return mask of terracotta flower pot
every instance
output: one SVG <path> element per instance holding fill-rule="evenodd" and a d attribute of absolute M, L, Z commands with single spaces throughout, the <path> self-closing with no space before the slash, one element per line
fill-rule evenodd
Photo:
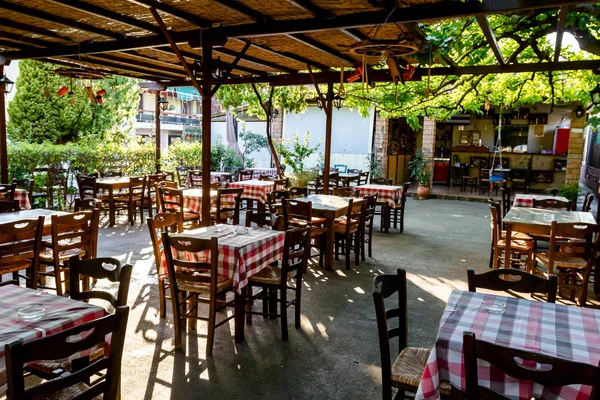
<path fill-rule="evenodd" d="M 429 185 L 425 185 L 419 184 L 417 188 L 417 194 L 420 200 L 427 200 L 430 194 L 430 189 Z"/>

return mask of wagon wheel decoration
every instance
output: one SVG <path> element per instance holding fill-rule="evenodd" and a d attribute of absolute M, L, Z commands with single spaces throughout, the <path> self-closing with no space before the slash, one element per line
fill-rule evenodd
<path fill-rule="evenodd" d="M 362 41 L 354 44 L 349 47 L 350 52 L 359 56 L 372 57 L 380 57 L 390 55 L 393 57 L 398 57 L 413 54 L 420 51 L 419 46 L 415 43 L 408 40 L 403 40 L 399 41 L 395 40 L 378 40 L 376 41 L 368 40 L 366 41 Z"/>
<path fill-rule="evenodd" d="M 88 96 L 93 104 L 102 104 L 103 100 L 103 95 L 106 94 L 106 90 L 101 88 L 95 94 L 92 89 L 92 80 L 106 78 L 106 74 L 102 72 L 91 69 L 83 68 L 60 68 L 54 71 L 55 74 L 70 79 L 70 91 L 65 86 L 58 90 L 58 95 L 61 96 L 67 93 L 72 97 L 72 104 L 74 107 L 74 102 L 73 79 L 78 79 L 84 81 L 89 80 L 89 86 L 84 87 L 84 91 Z"/>

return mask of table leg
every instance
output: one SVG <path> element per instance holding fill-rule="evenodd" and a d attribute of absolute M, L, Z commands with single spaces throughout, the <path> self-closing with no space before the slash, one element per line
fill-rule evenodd
<path fill-rule="evenodd" d="M 234 320 L 235 340 L 236 343 L 240 343 L 244 342 L 244 336 L 245 304 L 245 295 L 248 289 L 244 288 L 242 290 L 242 294 L 239 294 L 236 290 L 235 295 L 235 316 Z"/>
<path fill-rule="evenodd" d="M 265 211 L 265 203 L 259 200 L 257 200 L 257 207 L 258 213 L 264 213 Z"/>
<path fill-rule="evenodd" d="M 335 242 L 334 225 L 334 220 L 332 217 L 326 218 L 326 243 L 325 266 L 325 270 L 333 270 L 334 258 L 334 246 Z"/>
<path fill-rule="evenodd" d="M 109 187 L 108 191 L 109 211 L 109 226 L 112 227 L 115 225 L 115 205 L 113 193 L 113 188 Z"/>

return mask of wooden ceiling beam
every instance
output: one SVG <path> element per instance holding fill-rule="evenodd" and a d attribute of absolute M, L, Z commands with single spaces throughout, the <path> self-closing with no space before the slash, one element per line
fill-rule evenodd
<path fill-rule="evenodd" d="M 91 25 L 52 14 L 36 9 L 29 8 L 18 4 L 2 1 L 0 4 L 0 9 L 3 9 L 33 18 L 56 24 L 89 32 L 116 39 L 121 39 L 125 36 L 118 33 Z"/>
<path fill-rule="evenodd" d="M 268 52 L 276 56 L 282 57 L 299 63 L 311 65 L 322 70 L 329 70 L 330 67 L 317 61 L 311 60 L 307 58 L 291 53 L 283 51 L 274 50 L 263 45 L 253 44 L 253 46 L 263 51 Z M 248 41 L 245 39 L 235 39 L 245 42 Z"/>
<path fill-rule="evenodd" d="M 47 47 L 50 45 L 54 44 L 54 43 L 39 39 L 23 36 L 8 32 L 0 31 L 0 38 L 20 43 L 28 45 L 43 47 Z"/>
<path fill-rule="evenodd" d="M 242 60 L 267 67 L 275 69 L 281 71 L 291 73 L 297 72 L 297 70 L 272 62 L 263 60 L 255 57 L 242 54 Z M 236 57 L 242 53 L 223 47 L 219 47 L 217 48 L 213 48 L 214 53 L 226 55 Z M 250 46 L 252 42 L 245 42 L 245 46 L 249 44 Z"/>
<path fill-rule="evenodd" d="M 33 25 L 14 21 L 6 18 L 0 17 L 0 26 L 4 27 L 8 27 L 20 30 L 29 33 L 50 37 L 63 40 L 67 40 L 72 41 L 69 37 L 61 35 L 53 31 Z"/>
<path fill-rule="evenodd" d="M 266 72 L 238 65 L 235 69 L 244 72 L 257 75 L 264 75 Z M 181 50 L 179 50 L 180 54 L 181 54 L 185 57 L 193 60 L 197 60 L 201 59 L 201 56 L 194 53 L 189 52 Z M 162 51 L 171 55 L 175 55 L 174 51 L 169 47 L 153 48 L 151 50 L 158 50 Z M 227 66 L 231 64 L 229 64 L 221 61 L 222 66 Z M 213 51 L 217 51 L 214 48 Z"/>
<path fill-rule="evenodd" d="M 176 76 L 180 79 L 185 78 L 187 75 L 183 70 L 172 68 L 160 66 L 155 63 L 150 63 L 128 59 L 123 58 L 113 55 L 105 54 L 100 55 L 91 55 L 87 57 L 91 59 L 96 59 L 108 61 L 112 62 L 116 64 L 127 66 L 132 66 L 152 71 L 156 71 L 160 72 L 164 74 Z"/>
<path fill-rule="evenodd" d="M 126 0 L 132 3 L 148 8 L 152 7 L 164 13 L 191 23 L 201 27 L 208 27 L 212 26 L 212 22 L 195 15 L 161 2 L 154 0 Z"/>
<path fill-rule="evenodd" d="M 555 63 L 559 61 L 562 44 L 566 23 L 567 16 L 569 11 L 567 6 L 564 6 L 559 9 L 559 16 L 557 29 L 556 34 L 556 39 L 554 57 L 553 59 Z"/>
<path fill-rule="evenodd" d="M 117 63 L 103 59 L 103 55 L 98 55 L 93 59 L 89 56 L 80 57 L 74 56 L 62 57 L 70 60 L 83 62 L 90 64 L 94 67 L 100 66 L 105 68 L 115 74 L 121 74 L 123 73 L 118 71 L 123 71 L 128 72 L 124 75 L 132 76 L 140 79 L 140 75 L 147 76 L 153 76 L 152 80 L 173 80 L 173 76 L 161 73 L 156 69 L 152 72 L 134 67 L 130 65 L 121 65 Z M 91 67 L 87 66 L 85 67 L 89 68 Z"/>
<path fill-rule="evenodd" d="M 505 65 L 506 62 L 497 42 L 495 35 L 492 29 L 486 16 L 484 15 L 476 15 L 475 17 L 483 33 L 497 60 L 500 65 Z"/>

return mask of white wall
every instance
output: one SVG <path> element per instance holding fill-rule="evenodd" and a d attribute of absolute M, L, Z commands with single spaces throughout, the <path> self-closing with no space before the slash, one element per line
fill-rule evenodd
<path fill-rule="evenodd" d="M 226 138 L 226 123 L 224 122 L 212 122 L 211 124 L 212 144 L 222 143 L 227 146 L 228 144 Z M 268 149 L 262 149 L 261 151 L 252 153 L 248 156 L 255 160 L 255 167 L 262 168 L 269 168 L 271 165 L 271 156 Z M 259 134 L 266 135 L 266 129 L 265 122 L 246 122 L 244 123 L 238 122 L 238 136 L 242 131 L 244 129 Z M 242 152 L 244 149 L 244 144 L 243 140 L 239 139 L 238 144 Z"/>
<path fill-rule="evenodd" d="M 6 97 L 6 121 L 8 121 L 8 103 L 14 98 L 16 91 L 16 82 L 19 74 L 19 61 L 12 61 L 9 65 L 4 67 L 4 72 L 8 79 L 9 79 L 15 83 L 11 92 Z"/>
<path fill-rule="evenodd" d="M 348 168 L 367 169 L 367 156 L 371 153 L 374 111 L 372 110 L 367 118 L 362 117 L 358 111 L 347 108 L 333 109 L 332 130 L 331 167 L 335 164 L 346 164 Z M 319 159 L 324 157 L 324 147 L 326 118 L 324 111 L 312 105 L 302 114 L 286 113 L 284 117 L 283 138 L 290 139 L 294 138 L 294 133 L 298 132 L 301 142 L 307 132 L 310 132 L 310 145 L 316 145 L 321 141 L 319 153 L 312 156 L 305 162 L 305 166 L 312 167 L 319 164 Z"/>

